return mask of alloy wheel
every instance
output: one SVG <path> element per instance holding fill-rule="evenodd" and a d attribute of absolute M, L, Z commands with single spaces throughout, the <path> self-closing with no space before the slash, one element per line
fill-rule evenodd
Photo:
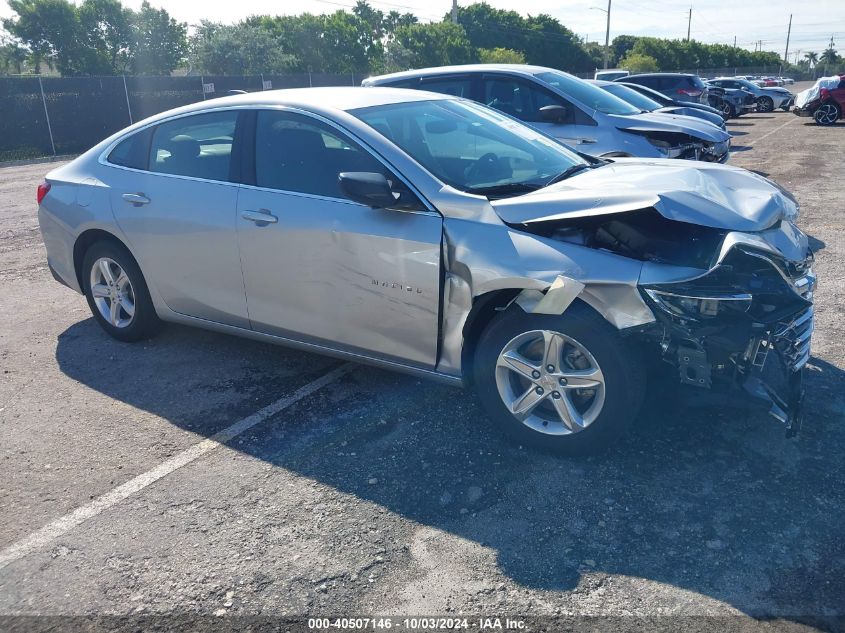
<path fill-rule="evenodd" d="M 732 108 L 730 104 L 726 102 L 725 101 L 722 105 L 722 115 L 724 119 L 728 119 L 731 118 L 731 114 Z"/>
<path fill-rule="evenodd" d="M 596 420 L 604 406 L 605 394 L 605 378 L 596 360 L 590 352 L 576 340 L 559 332 L 547 330 L 532 330 L 516 336 L 505 345 L 498 357 L 495 373 L 497 389 L 505 406 L 515 418 L 533 430 L 547 435 L 568 435 L 582 431 Z"/>
<path fill-rule="evenodd" d="M 774 105 L 773 100 L 769 97 L 761 97 L 758 101 L 758 110 L 765 113 L 772 112 L 774 109 Z"/>
<path fill-rule="evenodd" d="M 837 121 L 839 114 L 836 106 L 831 103 L 824 103 L 814 112 L 814 118 L 816 122 L 822 125 L 831 125 Z"/>
<path fill-rule="evenodd" d="M 115 328 L 126 328 L 132 323 L 135 313 L 135 295 L 129 277 L 120 265 L 112 259 L 107 257 L 101 257 L 95 261 L 90 273 L 90 286 L 93 300 L 102 318 Z"/>

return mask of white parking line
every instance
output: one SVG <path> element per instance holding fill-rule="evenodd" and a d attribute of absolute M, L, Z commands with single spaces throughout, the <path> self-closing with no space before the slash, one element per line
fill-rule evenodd
<path fill-rule="evenodd" d="M 754 141 L 752 142 L 759 142 L 790 124 L 799 118 L 797 117 L 792 119 L 772 130 L 762 136 Z"/>
<path fill-rule="evenodd" d="M 336 380 L 351 369 L 353 365 L 345 364 L 305 385 L 290 395 L 278 400 L 210 437 L 188 448 L 148 471 L 141 474 L 81 507 L 61 517 L 14 543 L 0 552 L 0 569 L 48 544 L 82 523 L 92 518 L 160 479 L 216 449 L 325 386 Z"/>

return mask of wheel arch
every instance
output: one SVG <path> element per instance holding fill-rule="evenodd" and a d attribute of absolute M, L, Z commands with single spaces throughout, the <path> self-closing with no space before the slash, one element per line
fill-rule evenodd
<path fill-rule="evenodd" d="M 530 312 L 526 307 L 519 305 L 520 297 L 527 289 L 518 287 L 491 291 L 476 297 L 473 302 L 472 307 L 464 323 L 462 333 L 461 364 L 461 372 L 467 385 L 471 385 L 473 373 L 472 368 L 475 350 L 482 333 L 497 313 L 514 305 L 519 309 Z M 619 317 L 625 313 L 609 309 L 600 293 L 594 294 L 588 286 L 566 305 L 561 314 L 577 303 L 594 314 L 596 318 L 609 324 L 619 331 L 629 325 L 640 324 L 644 321 L 641 314 L 636 322 L 626 323 L 624 318 Z M 617 301 L 621 298 L 617 295 L 611 298 Z M 625 306 L 629 309 L 636 306 Z M 649 310 L 649 316 L 653 319 Z"/>
<path fill-rule="evenodd" d="M 84 284 L 82 267 L 86 253 L 95 244 L 102 241 L 109 241 L 125 249 L 133 259 L 138 264 L 137 260 L 131 252 L 127 245 L 118 237 L 114 234 L 101 228 L 92 228 L 84 231 L 76 238 L 73 248 L 73 258 L 74 270 L 79 287 L 84 291 Z"/>

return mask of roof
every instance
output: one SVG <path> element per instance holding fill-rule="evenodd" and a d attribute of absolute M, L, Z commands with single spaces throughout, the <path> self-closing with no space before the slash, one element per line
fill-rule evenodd
<path fill-rule="evenodd" d="M 335 112 L 395 103 L 450 99 L 455 97 L 432 92 L 383 87 L 320 87 L 272 90 L 233 95 L 201 101 L 157 114 L 140 123 L 146 124 L 155 120 L 175 115 L 226 107 L 281 105 L 295 107 L 314 112 L 328 114 Z"/>
<path fill-rule="evenodd" d="M 425 77 L 423 76 L 469 73 L 492 72 L 507 72 L 531 75 L 543 72 L 556 71 L 556 69 L 547 67 L 523 64 L 469 64 L 465 65 L 459 65 L 425 68 L 406 71 L 371 77 L 365 80 L 364 85 L 380 83 L 384 81 L 393 81 L 406 78 Z"/>

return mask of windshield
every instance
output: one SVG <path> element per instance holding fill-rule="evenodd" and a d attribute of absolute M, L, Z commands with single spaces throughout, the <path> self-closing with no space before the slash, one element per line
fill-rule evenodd
<path fill-rule="evenodd" d="M 589 166 L 588 162 L 553 139 L 517 121 L 481 105 L 461 100 L 433 100 L 381 105 L 349 111 L 355 116 L 393 142 L 443 182 L 465 192 L 487 195 L 526 193 L 546 185 L 552 179 L 574 166 Z"/>
<path fill-rule="evenodd" d="M 643 111 L 650 112 L 658 109 L 663 106 L 646 96 L 621 84 L 608 84 L 600 87 L 608 92 L 624 100 L 634 106 Z"/>
<path fill-rule="evenodd" d="M 548 71 L 534 75 L 540 80 L 554 87 L 570 98 L 589 108 L 605 114 L 626 115 L 640 114 L 640 110 L 619 98 L 612 95 L 598 87 L 585 81 L 558 71 Z"/>

